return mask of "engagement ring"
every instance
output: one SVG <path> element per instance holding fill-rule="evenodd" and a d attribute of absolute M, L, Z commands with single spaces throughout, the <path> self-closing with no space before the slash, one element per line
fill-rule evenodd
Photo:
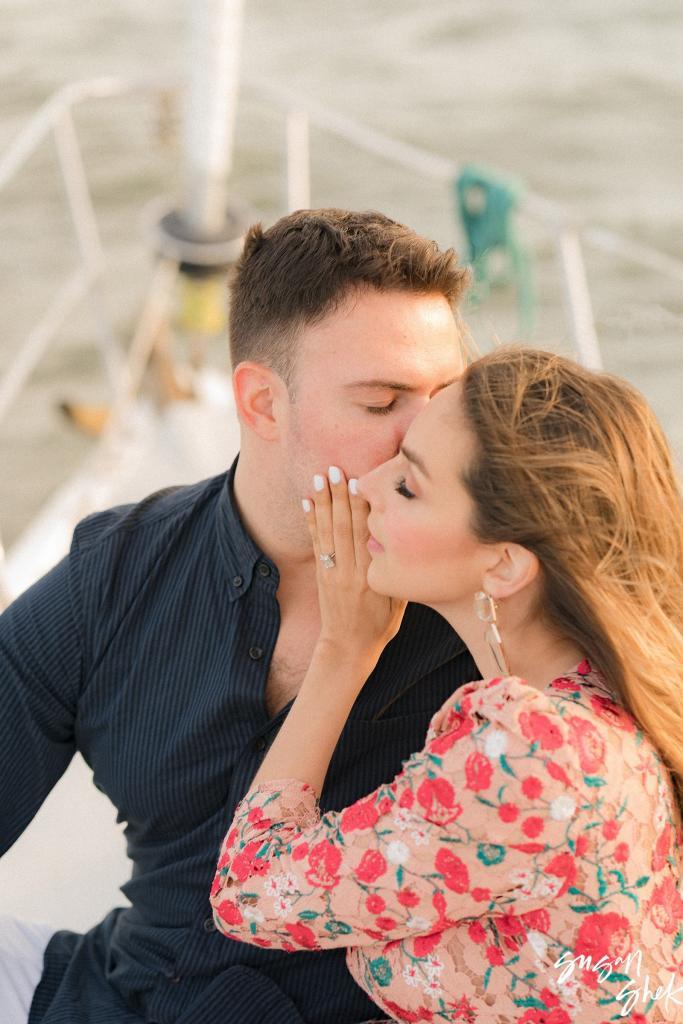
<path fill-rule="evenodd" d="M 323 564 L 326 569 L 330 569 L 335 567 L 335 552 L 328 554 L 321 554 L 319 557 Z"/>

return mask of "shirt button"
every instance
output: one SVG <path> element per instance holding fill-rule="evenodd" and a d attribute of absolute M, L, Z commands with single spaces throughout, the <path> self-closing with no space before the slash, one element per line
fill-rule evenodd
<path fill-rule="evenodd" d="M 255 752 L 260 752 L 264 750 L 267 746 L 266 739 L 262 736 L 254 740 L 252 744 L 252 750 Z"/>
<path fill-rule="evenodd" d="M 204 920 L 203 924 L 203 928 L 206 933 L 211 932 L 217 930 L 213 917 L 209 917 Z"/>
<path fill-rule="evenodd" d="M 259 563 L 257 567 L 259 574 L 264 577 L 270 576 L 271 572 L 270 568 L 267 564 L 263 563 Z"/>
<path fill-rule="evenodd" d="M 263 655 L 263 650 L 258 647 L 254 646 L 249 649 L 249 656 L 254 660 L 259 660 Z"/>
<path fill-rule="evenodd" d="M 169 972 L 166 976 L 170 983 L 178 983 L 181 981 L 181 977 L 179 975 Z"/>
<path fill-rule="evenodd" d="M 233 581 L 233 586 L 237 587 L 241 587 L 243 584 L 243 577 L 238 575 L 233 578 L 232 583 Z"/>

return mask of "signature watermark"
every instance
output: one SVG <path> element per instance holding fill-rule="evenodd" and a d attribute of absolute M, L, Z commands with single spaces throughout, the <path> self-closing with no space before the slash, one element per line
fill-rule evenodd
<path fill-rule="evenodd" d="M 633 961 L 637 961 L 636 980 L 629 979 L 615 996 L 616 1000 L 624 1003 L 619 1014 L 624 1016 L 631 1012 L 634 1005 L 640 1000 L 645 1003 L 651 1000 L 655 1002 L 663 998 L 667 1009 L 670 1001 L 678 1005 L 683 1005 L 683 999 L 675 998 L 679 994 L 683 994 L 683 985 L 673 989 L 674 979 L 673 973 L 666 985 L 659 985 L 653 991 L 649 974 L 645 974 L 641 983 L 642 952 L 638 950 L 623 957 L 618 956 L 611 960 L 605 956 L 600 957 L 594 964 L 591 956 L 578 955 L 573 957 L 570 951 L 563 952 L 553 966 L 562 968 L 558 978 L 560 984 L 570 978 L 577 966 L 581 969 L 596 972 L 600 982 L 607 981 L 616 966 L 621 966 L 619 974 L 631 975 L 631 966 Z"/>

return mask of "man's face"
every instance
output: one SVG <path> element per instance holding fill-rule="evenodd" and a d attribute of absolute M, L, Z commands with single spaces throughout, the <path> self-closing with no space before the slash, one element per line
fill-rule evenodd
<path fill-rule="evenodd" d="M 349 477 L 359 477 L 395 455 L 411 421 L 438 391 L 458 377 L 464 368 L 459 332 L 447 300 L 440 294 L 418 295 L 406 292 L 382 292 L 370 289 L 352 295 L 342 307 L 318 324 L 305 329 L 298 339 L 297 367 L 294 382 L 296 397 L 288 410 L 288 422 L 283 425 L 283 453 L 295 500 L 311 492 L 313 474 L 336 464 Z"/>

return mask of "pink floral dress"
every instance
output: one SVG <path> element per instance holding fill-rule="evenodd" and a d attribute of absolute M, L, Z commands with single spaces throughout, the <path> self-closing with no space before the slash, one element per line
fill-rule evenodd
<path fill-rule="evenodd" d="M 610 1021 L 683 1023 L 683 903 L 680 895 L 682 827 L 667 771 L 653 747 L 586 661 L 575 672 L 553 681 L 543 693 L 515 677 L 475 682 L 459 689 L 432 719 L 423 750 L 411 756 L 395 779 L 345 809 L 321 815 L 310 786 L 291 778 L 254 787 L 239 804 L 221 851 L 211 896 L 216 926 L 228 937 L 263 947 L 295 951 L 346 947 L 348 968 L 356 981 L 380 1007 L 383 1017 L 405 1022 L 440 1021 L 492 1024 L 597 1024 Z"/>

